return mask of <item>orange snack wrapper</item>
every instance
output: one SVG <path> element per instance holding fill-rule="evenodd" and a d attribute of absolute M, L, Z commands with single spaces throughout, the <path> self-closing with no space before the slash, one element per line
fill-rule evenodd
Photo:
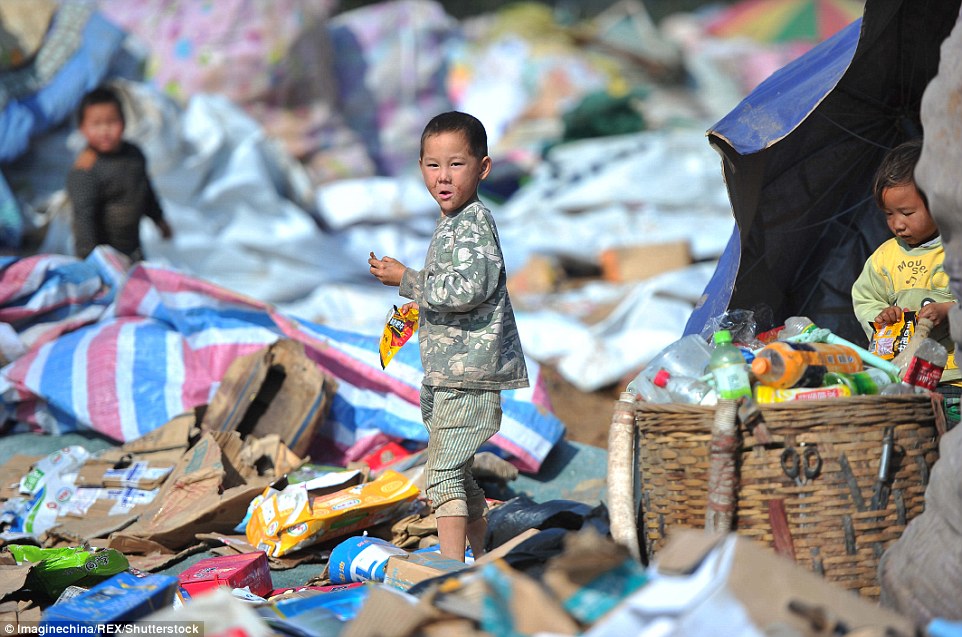
<path fill-rule="evenodd" d="M 904 311 L 902 317 L 896 324 L 880 327 L 873 324 L 874 332 L 872 336 L 869 351 L 885 360 L 892 360 L 903 350 L 914 335 L 916 322 L 915 317 L 916 311 Z"/>
<path fill-rule="evenodd" d="M 419 310 L 413 306 L 402 312 L 394 305 L 392 313 L 388 315 L 383 333 L 381 338 L 379 351 L 382 370 L 386 367 L 400 348 L 405 344 L 418 329 Z"/>

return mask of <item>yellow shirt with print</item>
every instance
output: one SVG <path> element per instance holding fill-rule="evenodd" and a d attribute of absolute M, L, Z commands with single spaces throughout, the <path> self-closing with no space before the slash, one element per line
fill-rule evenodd
<path fill-rule="evenodd" d="M 853 305 L 856 317 L 870 339 L 874 331 L 873 321 L 886 307 L 895 306 L 917 311 L 924 305 L 933 302 L 939 303 L 956 301 L 949 290 L 949 277 L 943 268 L 944 254 L 940 236 L 930 242 L 913 248 L 896 238 L 889 239 L 878 248 L 866 262 L 852 289 Z M 948 326 L 947 321 L 933 330 L 931 337 L 939 341 L 950 354 L 942 378 L 943 382 L 952 381 L 955 385 L 962 377 L 954 358 L 955 345 L 948 333 Z"/>

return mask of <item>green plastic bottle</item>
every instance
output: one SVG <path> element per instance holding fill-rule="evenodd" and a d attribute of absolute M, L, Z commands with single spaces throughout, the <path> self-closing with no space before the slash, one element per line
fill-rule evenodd
<path fill-rule="evenodd" d="M 835 384 L 846 385 L 851 391 L 852 395 L 870 395 L 879 394 L 883 388 L 893 383 L 898 382 L 898 378 L 879 368 L 866 367 L 863 371 L 852 373 L 830 372 L 826 373 L 823 379 L 823 386 L 829 386 Z"/>
<path fill-rule="evenodd" d="M 741 352 L 732 342 L 731 333 L 727 330 L 719 330 L 714 333 L 714 348 L 707 367 L 712 375 L 719 399 L 725 399 L 736 400 L 742 396 L 751 398 L 752 394 L 752 389 L 749 377 L 748 366 Z"/>

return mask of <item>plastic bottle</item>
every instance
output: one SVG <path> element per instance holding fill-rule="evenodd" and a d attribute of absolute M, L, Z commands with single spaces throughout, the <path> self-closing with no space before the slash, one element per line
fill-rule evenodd
<path fill-rule="evenodd" d="M 827 329 L 819 328 L 807 317 L 801 316 L 794 316 L 786 319 L 784 327 L 779 336 L 779 340 L 794 342 L 822 342 L 850 347 L 858 353 L 864 365 L 878 368 L 893 374 L 901 374 L 893 362 L 882 358 L 864 348 L 836 335 Z"/>
<path fill-rule="evenodd" d="M 946 348 L 932 338 L 923 338 L 918 345 L 914 356 L 908 365 L 902 379 L 907 384 L 929 391 L 935 391 L 946 364 L 948 355 Z"/>
<path fill-rule="evenodd" d="M 768 345 L 757 352 L 752 364 L 752 371 L 760 383 L 782 389 L 797 387 L 816 387 L 822 385 L 824 374 L 830 371 L 852 373 L 863 370 L 862 360 L 856 351 L 844 345 L 821 343 L 793 343 L 778 341 Z"/>
<path fill-rule="evenodd" d="M 752 397 L 752 389 L 748 373 L 748 366 L 742 353 L 732 342 L 731 333 L 727 330 L 719 330 L 714 333 L 714 340 L 715 346 L 708 363 L 708 369 L 713 376 L 718 398 L 736 400 L 741 397 Z"/>
<path fill-rule="evenodd" d="M 832 372 L 826 373 L 823 380 L 823 386 L 840 385 L 846 386 L 851 391 L 852 395 L 870 395 L 879 394 L 883 388 L 899 380 L 898 378 L 880 369 L 867 366 L 864 370 L 852 373 Z"/>
<path fill-rule="evenodd" d="M 657 386 L 646 376 L 641 372 L 627 385 L 627 392 L 635 395 L 636 399 L 651 403 L 669 403 L 673 401 L 667 390 Z"/>
<path fill-rule="evenodd" d="M 807 317 L 801 316 L 792 316 L 785 320 L 784 327 L 778 337 L 783 340 L 817 329 L 813 322 Z"/>
<path fill-rule="evenodd" d="M 709 396 L 713 391 L 711 386 L 697 378 L 673 375 L 668 370 L 662 369 L 655 376 L 653 380 L 654 385 L 667 391 L 674 402 L 690 404 L 708 404 Z"/>
<path fill-rule="evenodd" d="M 640 373 L 651 380 L 662 369 L 668 370 L 673 376 L 684 376 L 696 378 L 703 376 L 713 349 L 700 335 L 692 334 L 681 338 L 666 347 L 654 357 Z"/>

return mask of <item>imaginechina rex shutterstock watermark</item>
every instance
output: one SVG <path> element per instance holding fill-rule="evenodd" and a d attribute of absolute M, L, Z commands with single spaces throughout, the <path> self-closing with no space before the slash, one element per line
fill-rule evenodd
<path fill-rule="evenodd" d="M 82 635 L 86 636 L 109 635 L 163 635 L 193 637 L 204 637 L 204 623 L 199 621 L 148 621 L 133 623 L 88 623 L 61 621 L 43 621 L 41 622 L 0 622 L 0 637 L 13 636 L 61 636 Z"/>

